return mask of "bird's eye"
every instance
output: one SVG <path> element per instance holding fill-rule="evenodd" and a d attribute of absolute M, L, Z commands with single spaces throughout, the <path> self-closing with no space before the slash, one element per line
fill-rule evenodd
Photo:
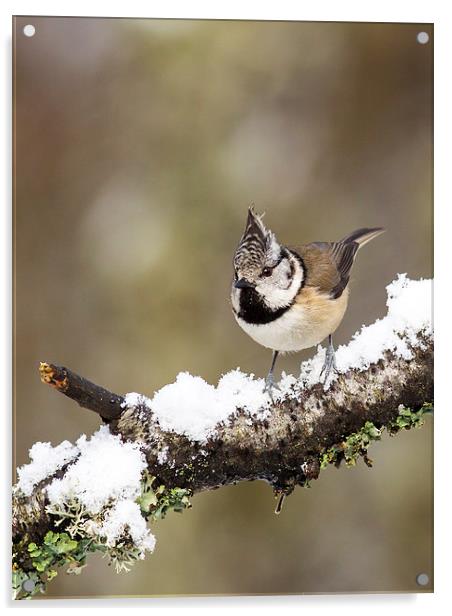
<path fill-rule="evenodd" d="M 267 277 L 271 276 L 273 269 L 269 267 L 264 267 L 262 271 L 262 276 Z"/>

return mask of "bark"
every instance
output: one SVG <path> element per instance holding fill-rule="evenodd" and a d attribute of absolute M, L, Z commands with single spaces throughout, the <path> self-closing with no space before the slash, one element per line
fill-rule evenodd
<path fill-rule="evenodd" d="M 101 387 L 76 374 L 67 368 L 41 362 L 39 369 L 42 382 L 54 387 L 58 391 L 77 402 L 81 407 L 89 409 L 97 413 L 106 421 L 119 417 L 123 410 L 122 405 L 124 402 L 124 398 Z"/>

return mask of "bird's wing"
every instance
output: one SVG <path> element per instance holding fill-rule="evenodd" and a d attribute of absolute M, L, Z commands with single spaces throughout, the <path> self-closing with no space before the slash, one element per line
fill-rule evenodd
<path fill-rule="evenodd" d="M 360 247 L 384 232 L 384 228 L 362 228 L 353 232 L 337 242 L 316 242 L 303 246 L 297 251 L 304 261 L 306 270 L 306 286 L 316 287 L 323 292 L 329 294 L 332 299 L 336 299 L 341 296 L 349 281 L 350 273 L 356 254 Z"/>
<path fill-rule="evenodd" d="M 328 294 L 332 299 L 336 299 L 341 296 L 349 281 L 351 267 L 352 267 L 356 253 L 359 247 L 358 243 L 354 242 L 336 242 L 332 243 L 322 242 L 315 242 L 310 244 L 300 247 L 298 251 L 303 260 L 305 265 L 306 275 L 305 285 L 318 288 L 322 292 Z"/>

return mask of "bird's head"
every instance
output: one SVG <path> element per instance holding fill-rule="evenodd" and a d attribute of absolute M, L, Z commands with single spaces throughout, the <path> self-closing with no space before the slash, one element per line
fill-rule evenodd
<path fill-rule="evenodd" d="M 293 299 L 294 295 L 293 290 L 295 284 L 298 290 L 301 283 L 303 273 L 301 265 L 295 256 L 286 248 L 279 244 L 273 232 L 265 227 L 261 217 L 254 213 L 253 208 L 249 208 L 245 230 L 235 253 L 233 261 L 234 269 L 233 295 L 237 296 L 241 290 L 248 294 L 253 289 L 269 308 L 276 309 L 289 304 Z"/>

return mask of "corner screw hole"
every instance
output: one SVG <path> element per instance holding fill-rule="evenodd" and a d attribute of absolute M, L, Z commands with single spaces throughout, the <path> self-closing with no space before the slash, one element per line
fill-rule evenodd
<path fill-rule="evenodd" d="M 416 577 L 416 581 L 418 585 L 422 586 L 426 586 L 429 582 L 429 576 L 425 573 L 421 573 Z"/>
<path fill-rule="evenodd" d="M 27 579 L 29 580 L 25 580 L 22 585 L 23 590 L 27 592 L 31 592 L 34 590 L 35 586 L 35 582 L 33 580 Z"/>
<path fill-rule="evenodd" d="M 24 35 L 28 37 L 33 37 L 35 34 L 36 30 L 34 26 L 30 24 L 24 26 L 23 31 Z"/>
<path fill-rule="evenodd" d="M 418 43 L 423 44 L 423 45 L 428 43 L 429 41 L 429 36 L 427 32 L 422 31 L 417 34 L 417 39 Z"/>

